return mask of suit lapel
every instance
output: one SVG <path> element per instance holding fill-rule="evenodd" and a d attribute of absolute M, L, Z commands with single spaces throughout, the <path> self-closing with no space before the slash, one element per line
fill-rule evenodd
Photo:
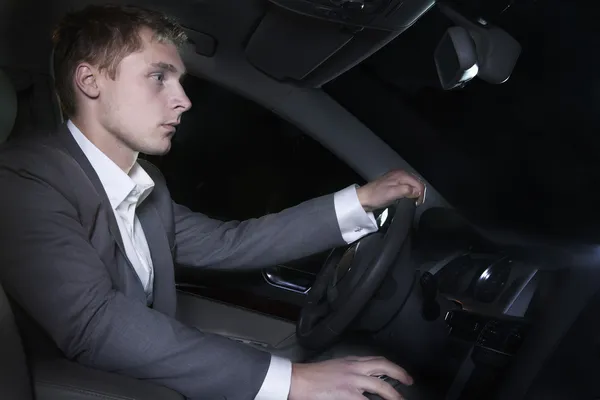
<path fill-rule="evenodd" d="M 153 304 L 155 309 L 169 315 L 174 315 L 176 306 L 176 297 L 173 288 L 175 286 L 174 277 L 173 261 L 165 229 L 155 207 L 152 203 L 153 195 L 149 195 L 137 209 L 137 214 L 143 229 L 150 249 L 154 272 Z M 136 276 L 138 276 L 126 253 L 120 232 L 110 201 L 98 176 L 85 155 L 69 131 L 66 124 L 62 124 L 57 132 L 58 137 L 63 146 L 82 168 L 98 193 L 105 208 L 110 232 L 127 263 Z"/>
<path fill-rule="evenodd" d="M 138 208 L 137 214 L 141 224 L 150 250 L 154 273 L 154 277 L 153 296 L 154 296 L 153 307 L 159 311 L 168 315 L 174 316 L 176 306 L 175 286 L 173 260 L 165 228 L 153 203 L 151 194 Z"/>
<path fill-rule="evenodd" d="M 66 124 L 61 124 L 57 132 L 57 135 L 62 145 L 67 151 L 77 162 L 81 167 L 93 185 L 100 198 L 105 210 L 110 233 L 117 245 L 130 268 L 135 272 L 134 268 L 126 254 L 119 228 L 109 199 L 103 186 L 98 176 L 85 155 L 71 134 Z"/>

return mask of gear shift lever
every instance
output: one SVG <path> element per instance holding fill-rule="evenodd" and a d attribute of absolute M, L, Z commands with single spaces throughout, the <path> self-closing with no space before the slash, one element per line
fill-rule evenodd
<path fill-rule="evenodd" d="M 401 385 L 401 384 L 398 380 L 391 378 L 390 377 L 386 375 L 381 375 L 383 376 L 379 376 L 379 378 L 390 384 L 395 389 L 399 392 L 401 393 L 399 389 Z M 368 399 L 373 400 L 384 400 L 379 395 L 365 392 L 365 393 L 362 394 Z"/>

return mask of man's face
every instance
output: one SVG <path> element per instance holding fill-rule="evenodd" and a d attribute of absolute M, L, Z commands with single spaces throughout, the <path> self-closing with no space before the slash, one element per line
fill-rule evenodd
<path fill-rule="evenodd" d="M 97 113 L 100 124 L 126 147 L 136 152 L 152 155 L 160 155 L 169 151 L 172 137 L 175 132 L 175 127 L 180 121 L 182 113 L 190 108 L 191 104 L 180 83 L 180 79 L 186 70 L 175 45 L 154 41 L 151 30 L 144 30 L 140 33 L 143 43 L 142 50 L 126 56 L 120 63 L 114 80 L 102 73 L 98 80 L 100 92 Z"/>

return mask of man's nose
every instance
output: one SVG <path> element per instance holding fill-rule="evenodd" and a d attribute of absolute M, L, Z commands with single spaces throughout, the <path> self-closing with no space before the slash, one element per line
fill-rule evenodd
<path fill-rule="evenodd" d="M 192 104 L 190 100 L 186 94 L 183 88 L 180 86 L 175 96 L 174 102 L 175 108 L 178 111 L 182 113 L 190 109 Z"/>
<path fill-rule="evenodd" d="M 190 100 L 184 92 L 179 102 L 178 107 L 181 111 L 182 112 L 188 111 L 191 107 L 192 104 Z"/>

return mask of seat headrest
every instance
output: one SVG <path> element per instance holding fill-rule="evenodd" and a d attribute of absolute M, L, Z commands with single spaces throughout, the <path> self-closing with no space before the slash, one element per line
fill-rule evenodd
<path fill-rule="evenodd" d="M 0 144 L 6 141 L 13 128 L 17 113 L 17 98 L 16 91 L 8 75 L 0 68 Z"/>

